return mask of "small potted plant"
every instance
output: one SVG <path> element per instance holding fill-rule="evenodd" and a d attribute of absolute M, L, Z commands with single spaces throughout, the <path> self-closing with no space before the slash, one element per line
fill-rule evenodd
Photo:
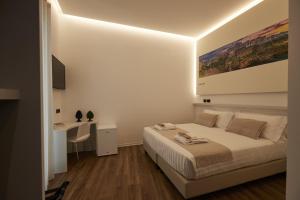
<path fill-rule="evenodd" d="M 83 116 L 82 112 L 79 110 L 76 112 L 75 118 L 76 116 L 77 122 L 81 122 L 81 120 Z"/>
<path fill-rule="evenodd" d="M 86 116 L 87 116 L 89 122 L 91 122 L 92 121 L 94 117 L 94 113 L 92 111 L 88 111 Z"/>

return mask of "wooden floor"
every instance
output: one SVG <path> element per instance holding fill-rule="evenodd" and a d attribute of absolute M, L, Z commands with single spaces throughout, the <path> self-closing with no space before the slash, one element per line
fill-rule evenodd
<path fill-rule="evenodd" d="M 50 181 L 49 188 L 53 188 L 59 186 L 63 181 L 68 180 L 70 184 L 65 194 L 64 200 L 136 200 L 146 200 L 150 199 L 157 200 L 179 200 L 184 199 L 168 179 L 156 166 L 143 150 L 143 146 L 132 146 L 130 147 L 124 147 L 119 149 L 119 154 L 117 155 L 102 157 L 96 157 L 95 152 L 84 152 L 80 153 L 80 161 L 77 160 L 75 155 L 69 155 L 69 169 L 68 173 L 56 175 L 55 179 Z M 193 199 L 206 200 L 281 200 L 285 199 L 285 174 L 281 174 L 220 191 L 200 196 Z"/>

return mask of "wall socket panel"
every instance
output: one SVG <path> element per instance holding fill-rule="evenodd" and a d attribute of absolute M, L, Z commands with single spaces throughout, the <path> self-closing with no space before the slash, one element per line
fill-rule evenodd
<path fill-rule="evenodd" d="M 203 99 L 203 102 L 206 103 L 210 103 L 211 101 L 211 99 Z"/>

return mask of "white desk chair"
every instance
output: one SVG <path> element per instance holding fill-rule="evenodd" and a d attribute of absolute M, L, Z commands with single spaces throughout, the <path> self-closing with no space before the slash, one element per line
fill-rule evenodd
<path fill-rule="evenodd" d="M 69 138 L 68 141 L 69 142 L 75 144 L 75 147 L 77 155 L 77 159 L 79 160 L 78 150 L 77 143 L 85 141 L 90 137 L 90 125 L 87 123 L 85 123 L 79 126 L 76 134 L 75 135 L 75 136 Z"/>

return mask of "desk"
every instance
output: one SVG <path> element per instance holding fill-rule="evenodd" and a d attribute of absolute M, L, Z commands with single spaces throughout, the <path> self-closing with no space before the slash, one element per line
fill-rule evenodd
<path fill-rule="evenodd" d="M 54 172 L 55 174 L 60 173 L 67 172 L 67 132 L 72 129 L 77 128 L 81 125 L 85 123 L 89 123 L 90 125 L 95 124 L 95 126 L 97 122 L 91 121 L 93 122 L 66 122 L 59 125 L 54 125 L 53 132 L 53 152 Z"/>

